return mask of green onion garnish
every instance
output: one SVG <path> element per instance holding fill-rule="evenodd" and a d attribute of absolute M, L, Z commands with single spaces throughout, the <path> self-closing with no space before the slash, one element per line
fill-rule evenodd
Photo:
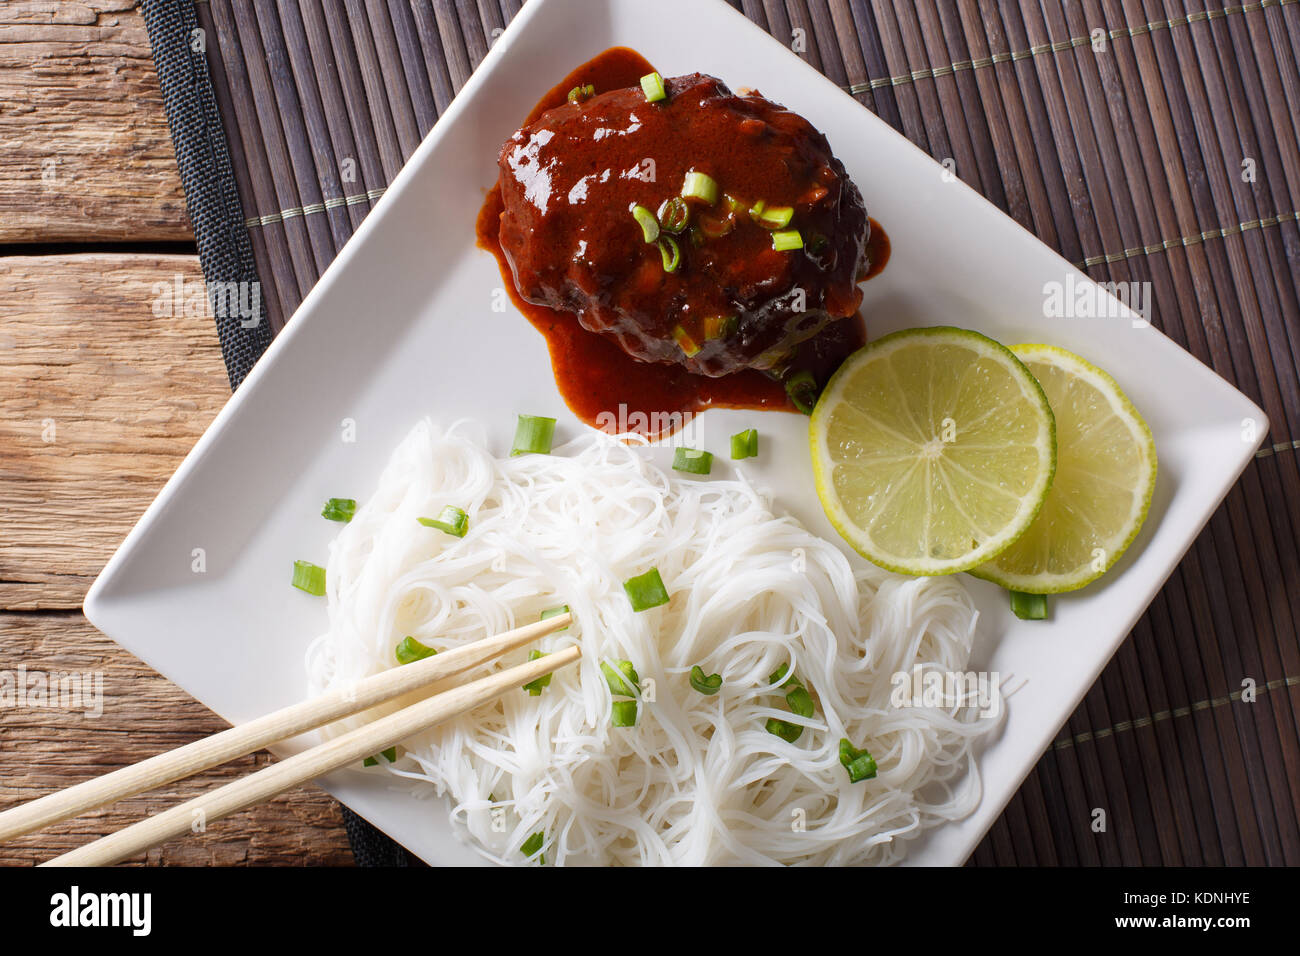
<path fill-rule="evenodd" d="M 653 243 L 658 239 L 660 232 L 660 225 L 653 212 L 644 206 L 637 204 L 632 206 L 631 213 L 641 227 L 645 243 Z"/>
<path fill-rule="evenodd" d="M 706 340 L 713 340 L 727 337 L 734 333 L 738 326 L 738 317 L 734 315 L 710 315 L 703 319 L 701 325 Z"/>
<path fill-rule="evenodd" d="M 544 832 L 540 831 L 528 837 L 521 846 L 521 851 L 526 858 L 530 858 L 540 850 L 544 843 Z M 545 859 L 544 854 L 539 857 L 538 864 L 545 865 Z"/>
<path fill-rule="evenodd" d="M 652 568 L 641 575 L 629 579 L 622 584 L 635 612 L 639 612 L 668 603 L 670 599 L 657 568 Z"/>
<path fill-rule="evenodd" d="M 703 213 L 699 218 L 698 226 L 703 235 L 710 239 L 716 239 L 727 235 L 735 229 L 735 219 L 731 216 L 721 217 Z"/>
<path fill-rule="evenodd" d="M 804 728 L 800 725 L 775 718 L 770 718 L 766 721 L 765 729 L 770 733 L 790 743 L 794 743 L 801 735 Z"/>
<path fill-rule="evenodd" d="M 697 198 L 711 206 L 716 202 L 718 195 L 718 185 L 712 177 L 705 173 L 692 170 L 686 173 L 681 193 L 683 198 Z"/>
<path fill-rule="evenodd" d="M 810 718 L 814 713 L 814 706 L 811 696 L 803 686 L 796 686 L 786 696 L 787 704 L 790 708 L 791 712 L 801 717 Z"/>
<path fill-rule="evenodd" d="M 1045 620 L 1048 615 L 1048 609 L 1047 596 L 1043 594 L 1032 594 L 1014 591 L 1010 591 L 1010 602 L 1011 608 L 1016 617 L 1025 620 Z"/>
<path fill-rule="evenodd" d="M 348 523 L 356 513 L 357 503 L 355 499 L 329 498 L 321 513 L 322 517 L 336 522 Z"/>
<path fill-rule="evenodd" d="M 518 418 L 516 431 L 510 456 L 532 453 L 549 454 L 551 450 L 556 422 L 553 418 L 520 414 Z"/>
<path fill-rule="evenodd" d="M 656 71 L 641 77 L 640 82 L 647 102 L 655 102 L 665 99 L 667 95 L 662 76 Z"/>
<path fill-rule="evenodd" d="M 636 725 L 637 719 L 637 702 L 633 700 L 625 700 L 612 702 L 611 722 L 614 727 L 632 727 Z"/>
<path fill-rule="evenodd" d="M 780 230 L 772 233 L 772 246 L 777 251 L 789 251 L 803 248 L 803 241 L 800 232 L 794 229 Z"/>
<path fill-rule="evenodd" d="M 559 607 L 545 610 L 541 613 L 539 620 L 544 621 L 550 618 L 563 614 L 571 613 L 569 606 L 566 604 Z M 570 625 L 565 625 L 565 627 L 559 629 L 557 633 L 563 632 L 568 630 Z"/>
<path fill-rule="evenodd" d="M 658 212 L 658 220 L 661 230 L 674 234 L 679 234 L 688 226 L 690 215 L 690 209 L 686 202 L 679 196 L 673 196 L 660 205 Z"/>
<path fill-rule="evenodd" d="M 396 646 L 395 656 L 399 664 L 404 665 L 435 655 L 437 651 L 424 645 L 412 636 L 407 636 Z"/>
<path fill-rule="evenodd" d="M 794 211 L 792 207 L 785 206 L 781 207 L 765 207 L 759 211 L 757 218 L 759 224 L 769 229 L 782 229 L 790 224 Z M 790 248 L 798 248 L 802 246 L 802 239 L 798 243 Z M 798 232 L 792 231 L 797 236 Z"/>
<path fill-rule="evenodd" d="M 661 254 L 662 265 L 665 272 L 672 273 L 676 271 L 680 263 L 680 250 L 678 244 L 672 237 L 665 235 L 660 238 L 658 243 Z"/>
<path fill-rule="evenodd" d="M 749 214 L 754 221 L 758 222 L 766 207 L 766 202 L 760 199 L 755 202 L 748 210 Z"/>
<path fill-rule="evenodd" d="M 454 536 L 463 538 L 468 531 L 468 515 L 460 508 L 453 506 L 445 506 L 437 518 L 418 517 L 418 522 L 423 526 L 437 529 Z"/>
<path fill-rule="evenodd" d="M 729 194 L 724 193 L 722 198 L 723 204 L 729 213 L 735 215 L 745 211 L 747 203 Z"/>
<path fill-rule="evenodd" d="M 584 101 L 595 94 L 595 90 L 593 85 L 589 85 L 576 86 L 570 90 L 567 96 L 568 102 L 576 104 Z"/>
<path fill-rule="evenodd" d="M 325 594 L 326 588 L 326 573 L 325 569 L 310 562 L 298 560 L 294 562 L 292 585 L 312 595 L 321 596 Z"/>
<path fill-rule="evenodd" d="M 769 685 L 775 685 L 782 682 L 789 670 L 789 663 L 784 663 L 774 672 L 769 677 Z M 802 682 L 792 674 L 784 686 L 791 687 L 802 687 Z"/>
<path fill-rule="evenodd" d="M 839 760 L 847 769 L 851 784 L 873 778 L 877 775 L 877 765 L 873 758 L 867 751 L 855 749 L 848 739 L 841 739 L 839 745 Z"/>
<path fill-rule="evenodd" d="M 818 389 L 816 381 L 811 371 L 804 369 L 789 377 L 784 384 L 788 396 L 799 411 L 807 415 L 811 415 L 818 396 Z"/>
<path fill-rule="evenodd" d="M 702 667 L 696 665 L 691 668 L 689 679 L 691 686 L 701 694 L 712 696 L 719 692 L 723 682 L 723 677 L 719 674 L 705 675 Z"/>
<path fill-rule="evenodd" d="M 674 327 L 673 332 L 673 336 L 679 346 L 687 357 L 692 357 L 700 352 L 701 346 L 679 325 Z"/>
<path fill-rule="evenodd" d="M 547 674 L 534 680 L 522 685 L 522 689 L 527 692 L 532 696 L 540 696 L 542 690 L 550 684 L 551 680 L 552 674 Z M 531 650 L 527 661 L 531 662 L 546 656 L 545 653 L 537 650 Z"/>
<path fill-rule="evenodd" d="M 756 457 L 758 453 L 758 434 L 756 429 L 749 429 L 731 436 L 731 448 L 730 457 L 734 460 Z"/>
<path fill-rule="evenodd" d="M 626 660 L 619 660 L 612 666 L 607 662 L 601 661 L 600 668 L 613 694 L 626 697 L 636 697 L 639 691 L 639 677 L 632 663 Z"/>
<path fill-rule="evenodd" d="M 389 763 L 395 763 L 397 759 L 397 747 L 393 746 L 382 751 L 381 754 Z M 363 760 L 363 767 L 378 766 L 378 757 L 368 757 Z"/>
<path fill-rule="evenodd" d="M 711 472 L 712 453 L 705 451 L 680 447 L 675 449 L 672 469 L 679 471 L 699 475 L 707 475 Z"/>

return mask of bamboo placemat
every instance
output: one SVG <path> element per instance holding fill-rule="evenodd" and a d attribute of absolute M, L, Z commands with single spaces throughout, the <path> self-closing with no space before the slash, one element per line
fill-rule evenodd
<path fill-rule="evenodd" d="M 732 0 L 736 6 L 936 159 L 953 161 L 956 174 L 1098 281 L 1152 283 L 1152 323 L 1255 400 L 1270 417 L 1272 431 L 1258 456 L 973 857 L 975 864 L 1300 864 L 1300 460 L 1300 145 L 1300 0 L 1270 0 L 1228 7 L 1176 0 Z M 183 31 L 201 52 L 224 130 L 204 147 L 228 154 L 245 221 L 225 224 L 233 243 L 249 237 L 271 328 L 278 331 L 519 8 L 512 0 L 145 0 L 156 56 Z M 163 76 L 179 156 L 192 118 L 171 111 L 181 86 Z M 202 60 L 189 63 L 199 83 Z"/>

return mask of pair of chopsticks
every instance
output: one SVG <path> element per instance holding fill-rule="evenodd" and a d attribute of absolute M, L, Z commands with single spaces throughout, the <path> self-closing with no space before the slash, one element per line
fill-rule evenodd
<path fill-rule="evenodd" d="M 0 842 L 191 775 L 458 674 L 571 624 L 571 614 L 564 613 L 372 676 L 187 745 L 0 813 Z M 43 866 L 97 866 L 111 864 L 191 831 L 194 821 L 211 822 L 376 754 L 421 731 L 459 715 L 579 659 L 579 647 L 573 646 L 443 692 L 411 705 L 51 860 Z"/>

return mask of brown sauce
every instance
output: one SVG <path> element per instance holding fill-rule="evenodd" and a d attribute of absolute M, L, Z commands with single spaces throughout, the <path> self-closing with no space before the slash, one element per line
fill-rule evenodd
<path fill-rule="evenodd" d="M 712 407 L 795 411 L 782 383 L 768 373 L 750 369 L 716 377 L 694 374 L 679 364 L 638 361 L 625 352 L 613 338 L 583 328 L 575 314 L 525 301 L 517 292 L 512 271 L 499 239 L 499 224 L 504 205 L 499 184 L 490 189 L 476 223 L 478 245 L 496 255 L 505 286 L 516 306 L 546 339 L 557 386 L 572 412 L 591 426 L 640 432 L 650 437 L 665 437 L 681 426 L 684 417 Z M 543 97 L 525 120 L 530 124 L 548 110 L 565 102 L 571 88 L 591 84 L 598 92 L 636 86 L 654 68 L 634 50 L 614 47 L 575 69 Z M 848 355 L 866 343 L 865 327 L 859 314 L 835 322 L 799 347 L 793 368 L 809 370 L 823 384 Z M 878 223 L 871 219 L 867 249 L 870 267 L 862 281 L 880 273 L 889 259 L 889 239 Z"/>

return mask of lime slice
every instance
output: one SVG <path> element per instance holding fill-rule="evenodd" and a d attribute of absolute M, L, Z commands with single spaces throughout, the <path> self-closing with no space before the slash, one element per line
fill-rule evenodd
<path fill-rule="evenodd" d="M 1076 590 L 1096 579 L 1115 563 L 1136 536 L 1148 512 L 1157 470 L 1156 452 L 1151 433 L 1139 413 L 1108 374 L 1068 351 L 1048 345 L 1019 345 L 1012 349 L 1040 382 L 1056 415 L 1059 458 L 1055 480 L 1041 512 L 1024 536 L 991 561 L 971 572 L 1015 591 L 1044 594 Z"/>
<path fill-rule="evenodd" d="M 849 357 L 828 383 L 814 410 L 809 428 L 816 489 L 828 517 L 842 536 L 863 556 L 886 569 L 920 575 L 948 574 L 973 568 L 1002 552 L 1031 525 L 1051 486 L 1056 457 L 1053 415 L 1041 387 L 1010 350 L 981 334 L 956 328 L 940 327 L 902 331 L 873 342 Z"/>

